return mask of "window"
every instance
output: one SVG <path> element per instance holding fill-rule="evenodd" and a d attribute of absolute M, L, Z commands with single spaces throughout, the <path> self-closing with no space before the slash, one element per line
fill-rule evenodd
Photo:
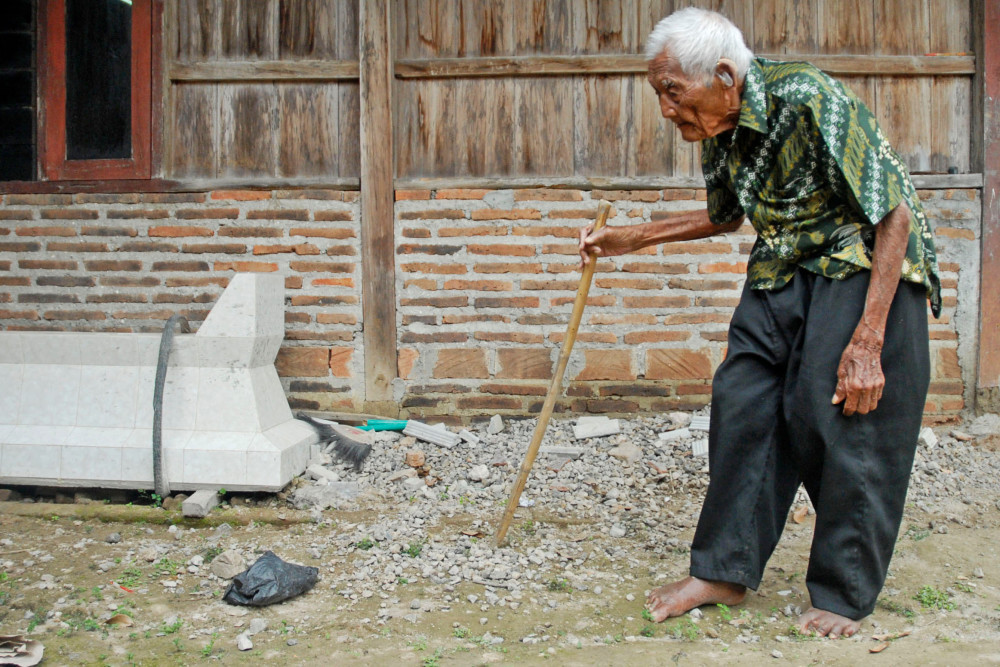
<path fill-rule="evenodd" d="M 31 0 L 6 0 L 0 3 L 0 180 L 31 180 L 35 173 L 35 103 L 34 12 Z"/>
<path fill-rule="evenodd" d="M 39 152 L 42 178 L 49 180 L 110 179 L 148 179 L 151 175 L 152 50 L 151 45 L 152 12 L 150 0 L 46 0 L 40 6 L 39 82 L 42 109 L 39 134 L 42 141 Z"/>

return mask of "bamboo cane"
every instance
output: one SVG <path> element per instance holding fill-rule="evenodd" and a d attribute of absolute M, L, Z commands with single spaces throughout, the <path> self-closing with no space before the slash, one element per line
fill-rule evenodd
<path fill-rule="evenodd" d="M 562 382 L 583 314 L 596 265 L 596 256 L 591 252 L 590 260 L 583 269 L 572 312 L 555 373 L 536 425 L 533 436 L 519 470 L 519 473 L 506 506 L 505 511 L 495 537 L 495 543 L 498 547 L 503 541 L 512 520 L 553 411 L 555 402 L 561 391 Z M 598 212 L 594 227 L 594 232 L 604 226 L 611 209 L 611 204 L 602 199 L 598 206 Z"/>

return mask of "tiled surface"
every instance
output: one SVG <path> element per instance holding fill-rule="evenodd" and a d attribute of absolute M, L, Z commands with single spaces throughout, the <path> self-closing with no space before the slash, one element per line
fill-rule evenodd
<path fill-rule="evenodd" d="M 243 274 L 236 276 L 197 334 L 177 334 L 171 351 L 163 398 L 163 444 L 166 475 L 172 489 L 219 486 L 236 489 L 277 490 L 304 469 L 315 434 L 309 427 L 293 419 L 273 364 L 284 332 L 282 277 Z M 32 332 L 0 332 L 0 478 L 71 484 L 151 486 L 152 482 L 153 391 L 160 336 L 155 334 Z"/>

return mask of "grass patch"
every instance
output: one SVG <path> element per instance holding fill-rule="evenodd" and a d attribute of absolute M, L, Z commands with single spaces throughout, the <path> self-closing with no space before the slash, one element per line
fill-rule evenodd
<path fill-rule="evenodd" d="M 931 586 L 924 586 L 915 594 L 913 599 L 917 600 L 923 608 L 950 611 L 955 609 L 955 605 L 948 593 L 935 588 Z"/>

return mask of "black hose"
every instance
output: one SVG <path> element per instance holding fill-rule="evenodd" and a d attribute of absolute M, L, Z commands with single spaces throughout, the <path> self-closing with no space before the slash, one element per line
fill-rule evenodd
<path fill-rule="evenodd" d="M 167 364 L 173 341 L 175 324 L 180 323 L 181 333 L 188 333 L 190 329 L 188 322 L 184 316 L 176 314 L 168 318 L 161 336 L 155 379 L 153 399 L 153 425 L 152 440 L 154 489 L 161 499 L 166 498 L 170 493 L 168 481 L 163 472 L 162 427 L 162 413 L 163 395 L 167 369 Z"/>

